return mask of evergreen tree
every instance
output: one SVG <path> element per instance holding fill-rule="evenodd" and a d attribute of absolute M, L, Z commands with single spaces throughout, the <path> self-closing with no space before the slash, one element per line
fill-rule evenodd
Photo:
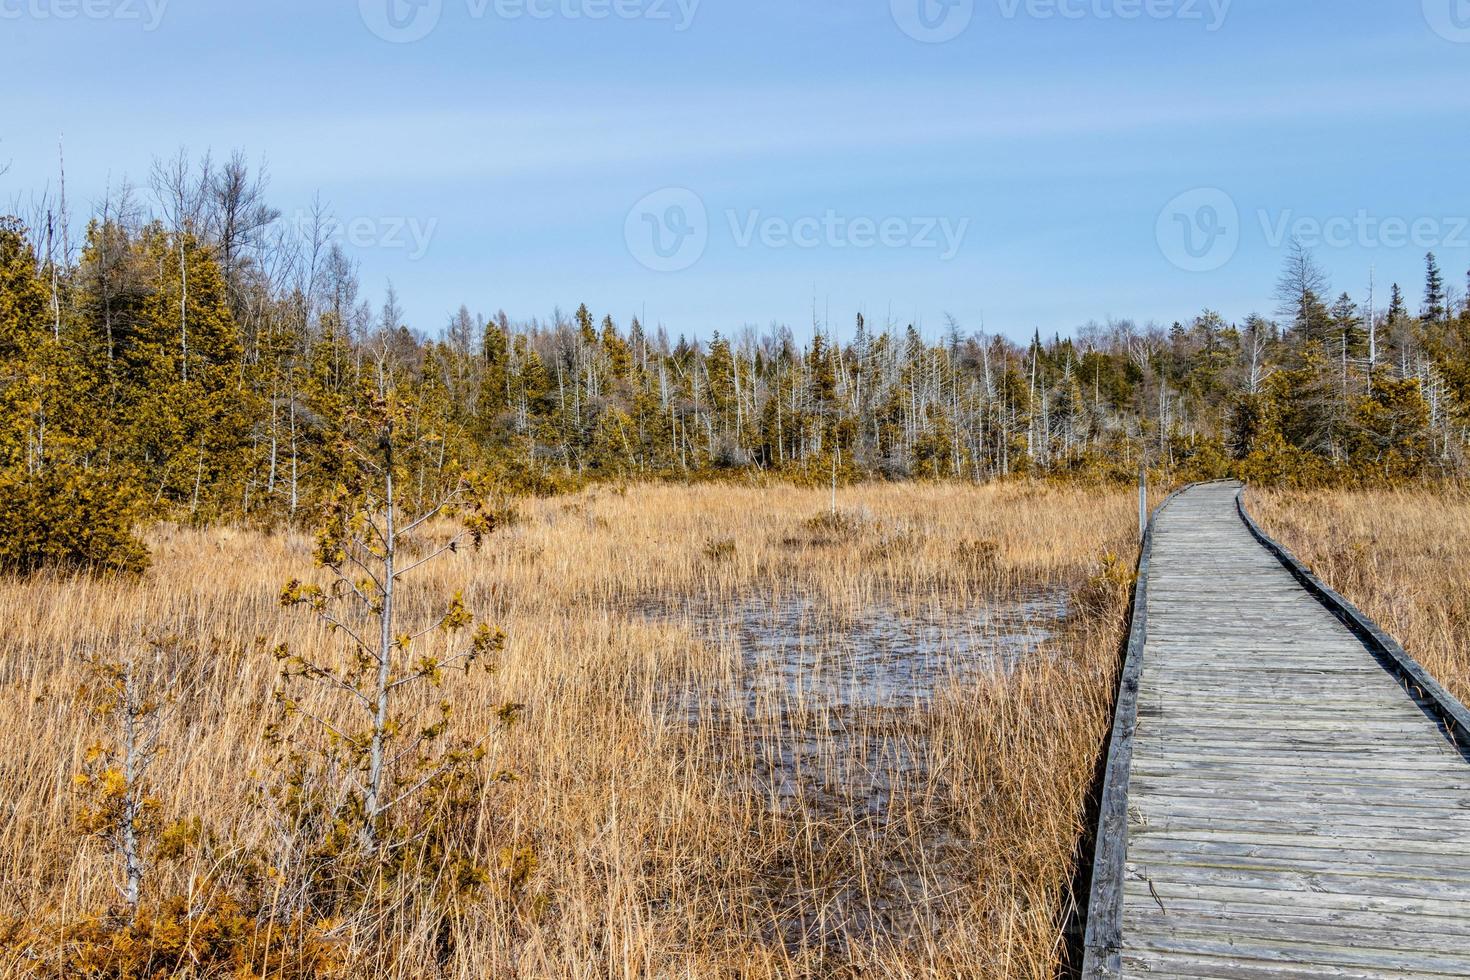
<path fill-rule="evenodd" d="M 186 504 L 191 514 L 198 515 L 202 506 L 217 513 L 237 486 L 248 461 L 248 419 L 255 409 L 242 382 L 241 350 L 223 279 L 211 250 L 187 233 L 172 236 L 154 224 L 140 242 L 146 264 L 158 274 L 141 306 L 138 332 L 126 349 L 125 411 L 131 432 L 128 440 L 147 485 L 156 487 L 156 499 Z"/>
<path fill-rule="evenodd" d="M 139 496 L 131 470 L 104 451 L 114 442 L 107 415 L 100 413 L 84 352 L 58 332 L 53 305 L 25 231 L 17 221 L 0 221 L 0 528 L 0 570 L 27 573 L 48 565 L 138 572 L 147 564 L 146 550 L 132 532 L 138 517 Z"/>
<path fill-rule="evenodd" d="M 1413 379 L 1382 379 L 1354 408 L 1349 444 L 1351 464 L 1361 473 L 1366 473 L 1389 483 L 1418 478 L 1425 474 L 1432 461 L 1432 447 L 1429 411 L 1417 381 Z"/>
<path fill-rule="evenodd" d="M 1277 284 L 1278 314 L 1289 319 L 1299 339 L 1304 343 L 1327 341 L 1331 332 L 1331 319 L 1322 298 L 1328 287 L 1327 277 L 1317 264 L 1310 251 L 1294 238 L 1287 260 Z"/>
<path fill-rule="evenodd" d="M 1408 317 L 1407 309 L 1402 290 L 1398 284 L 1392 284 L 1390 304 L 1387 313 L 1387 321 L 1390 326 L 1398 324 Z"/>
<path fill-rule="evenodd" d="M 1426 278 L 1424 304 L 1420 316 L 1425 322 L 1438 323 L 1446 319 L 1448 314 L 1448 308 L 1443 280 L 1435 254 L 1431 252 L 1426 255 Z"/>
<path fill-rule="evenodd" d="M 1348 293 L 1342 293 L 1330 310 L 1332 329 L 1339 351 L 1349 358 L 1361 358 L 1366 350 L 1366 333 L 1364 329 L 1364 322 L 1357 306 Z"/>
<path fill-rule="evenodd" d="M 612 377 L 619 381 L 626 381 L 630 376 L 633 362 L 632 353 L 628 345 L 619 334 L 611 316 L 606 316 L 602 323 L 600 342 L 602 353 Z"/>
<path fill-rule="evenodd" d="M 503 325 L 497 321 L 493 320 L 486 323 L 483 328 L 479 394 L 477 400 L 477 408 L 479 416 L 479 431 L 487 437 L 495 430 L 499 416 L 510 408 L 511 395 L 510 340 Z"/>

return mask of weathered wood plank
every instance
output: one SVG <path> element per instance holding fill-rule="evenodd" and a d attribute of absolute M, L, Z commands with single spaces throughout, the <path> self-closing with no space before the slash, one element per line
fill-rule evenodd
<path fill-rule="evenodd" d="M 1455 734 L 1470 731 L 1470 714 L 1442 693 L 1394 643 L 1303 570 L 1246 520 L 1236 502 L 1238 485 L 1206 484 L 1179 494 L 1157 513 L 1146 538 L 1124 679 L 1110 752 L 1097 869 L 1107 865 L 1091 899 L 1085 975 L 1242 978 L 1470 976 L 1470 763 Z"/>

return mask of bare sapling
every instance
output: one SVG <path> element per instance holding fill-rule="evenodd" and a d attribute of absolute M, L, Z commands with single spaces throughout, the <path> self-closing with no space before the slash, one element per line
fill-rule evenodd
<path fill-rule="evenodd" d="M 282 683 L 275 697 L 284 714 L 306 720 L 305 728 L 325 737 L 330 770 L 340 773 L 343 805 L 337 821 L 346 820 L 364 851 L 375 852 L 382 847 L 395 811 L 427 789 L 462 776 L 484 756 L 482 743 L 450 750 L 438 748 L 450 726 L 452 703 L 445 698 L 432 705 L 425 691 L 442 686 L 446 673 L 482 664 L 491 671 L 504 639 L 501 631 L 474 619 L 458 590 L 442 602 L 441 612 L 411 627 L 405 614 L 405 581 L 433 561 L 467 546 L 477 549 L 496 521 L 485 505 L 485 484 L 458 472 L 420 437 L 405 439 L 414 406 L 400 403 L 386 370 L 380 369 L 378 382 L 360 409 L 350 412 L 344 442 L 346 479 L 329 501 L 316 541 L 316 559 L 333 577 L 327 585 L 288 582 L 281 596 L 282 605 L 305 608 L 344 641 L 341 658 L 303 654 L 284 644 L 275 651 L 282 666 Z M 440 475 L 438 490 L 423 499 L 404 494 L 427 452 Z M 283 726 L 273 725 L 268 735 L 281 739 Z M 429 539 L 449 527 L 447 537 Z M 302 692 L 302 681 L 316 690 Z"/>
<path fill-rule="evenodd" d="M 148 848 L 160 825 L 160 802 L 153 794 L 149 776 L 160 751 L 160 735 L 180 696 L 185 677 L 191 673 L 189 659 L 179 655 L 172 645 L 162 640 L 152 642 L 148 651 L 131 651 L 119 659 L 92 658 L 87 661 L 92 679 L 81 688 L 81 701 L 88 706 L 105 730 L 105 738 L 94 742 L 87 751 L 84 768 L 74 779 L 81 798 L 77 813 L 78 827 L 86 834 L 102 840 L 118 864 L 117 890 L 130 922 L 136 920 L 148 865 Z"/>

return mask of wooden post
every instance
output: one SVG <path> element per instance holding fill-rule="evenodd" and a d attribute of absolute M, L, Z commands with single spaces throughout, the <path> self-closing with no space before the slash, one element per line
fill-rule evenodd
<path fill-rule="evenodd" d="M 833 459 L 832 479 L 831 488 L 831 513 L 835 519 L 837 512 L 837 493 L 838 469 L 840 458 L 840 443 L 835 448 L 835 453 Z"/>
<path fill-rule="evenodd" d="M 1148 498 L 1146 456 L 1141 453 L 1140 462 L 1138 487 L 1139 499 L 1139 529 L 1141 539 L 1146 532 L 1148 524 Z"/>

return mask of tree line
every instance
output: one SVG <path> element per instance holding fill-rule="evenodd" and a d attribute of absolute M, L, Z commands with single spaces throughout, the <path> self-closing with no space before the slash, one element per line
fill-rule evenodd
<path fill-rule="evenodd" d="M 806 340 L 785 325 L 692 337 L 581 307 L 523 321 L 461 309 L 441 331 L 410 328 L 390 287 L 381 306 L 365 299 L 353 261 L 331 240 L 323 207 L 294 228 L 268 203 L 264 178 L 237 155 L 222 164 L 179 157 L 156 164 L 145 192 L 124 187 L 97 206 L 80 243 L 67 241 L 64 203 L 0 223 L 0 516 L 8 531 L 0 562 L 20 571 L 54 563 L 140 568 L 146 557 L 131 530 L 145 518 L 295 522 L 327 501 L 344 478 L 343 436 L 391 380 L 405 440 L 416 448 L 407 498 L 429 501 L 466 467 L 489 472 L 506 490 L 546 493 L 592 480 L 763 475 L 807 481 L 916 478 L 986 480 L 1020 475 L 1094 479 L 1129 479 L 1142 461 L 1175 477 L 1235 474 L 1260 482 L 1399 481 L 1458 474 L 1463 466 L 1470 398 L 1470 309 L 1429 254 L 1417 311 L 1395 283 L 1385 300 L 1336 292 L 1310 252 L 1294 245 L 1274 291 L 1274 310 L 1232 324 L 1210 310 L 1167 326 L 1116 320 L 1022 343 L 947 321 L 937 338 L 904 323 L 813 324 Z"/>

